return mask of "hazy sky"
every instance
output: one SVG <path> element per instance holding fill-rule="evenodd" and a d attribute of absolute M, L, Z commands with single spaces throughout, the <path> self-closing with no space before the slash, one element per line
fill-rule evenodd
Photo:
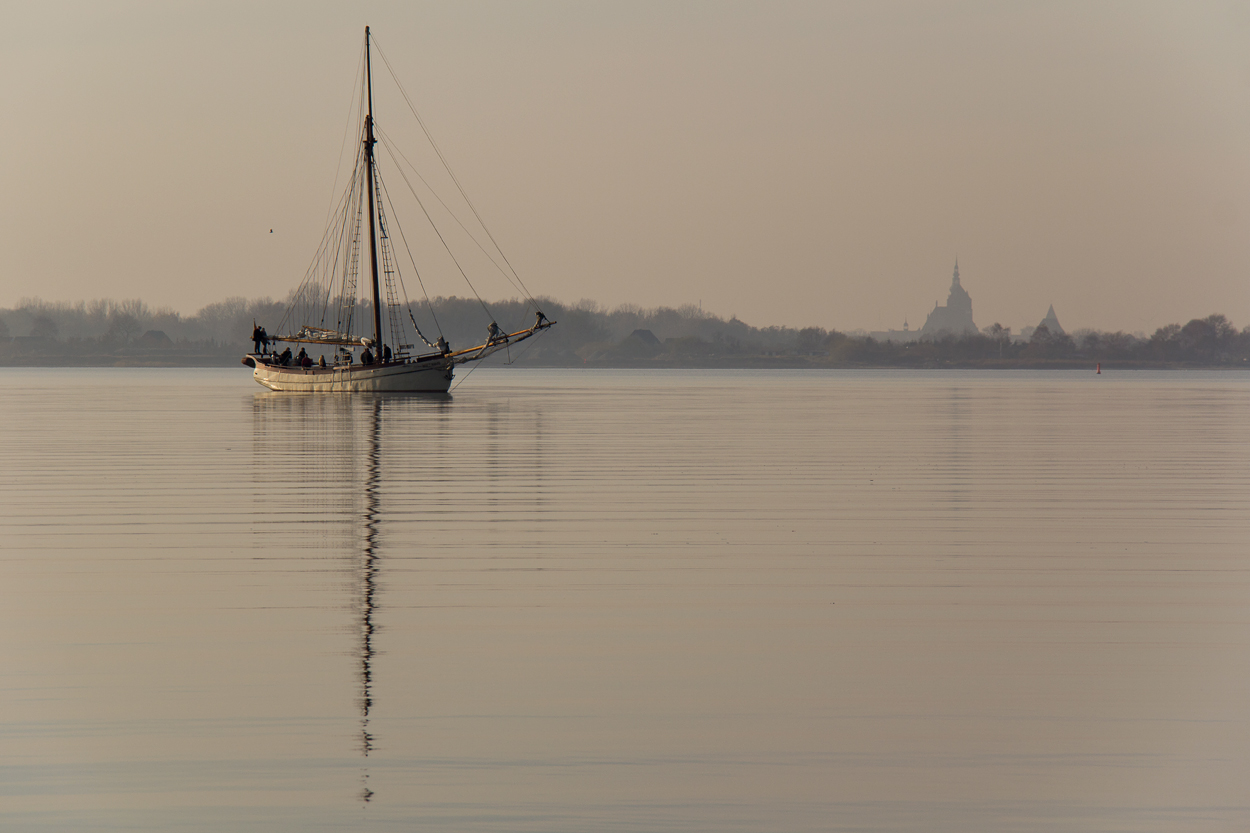
<path fill-rule="evenodd" d="M 322 231 L 348 116 L 363 28 L 368 22 L 476 205 L 531 290 L 567 301 L 702 306 L 756 324 L 818 325 L 843 329 L 917 325 L 945 293 L 956 254 L 978 324 L 1035 325 L 1052 302 L 1064 326 L 1143 330 L 1217 311 L 1250 325 L 1250 4 L 1243 2 L 491 2 L 116 2 L 6 3 L 0 35 L 0 252 L 0 306 L 30 295 L 50 300 L 138 297 L 188 313 L 230 295 L 283 297 L 302 277 Z M 506 284 L 486 282 L 484 296 L 509 297 Z M 466 294 L 451 278 L 433 292 Z"/>

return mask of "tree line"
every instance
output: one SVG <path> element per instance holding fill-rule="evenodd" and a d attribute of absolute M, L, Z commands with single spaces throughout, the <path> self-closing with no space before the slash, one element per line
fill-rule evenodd
<path fill-rule="evenodd" d="M 1116 366 L 1246 366 L 1250 359 L 1250 326 L 1239 331 L 1224 315 L 1215 314 L 1183 324 L 1168 324 L 1146 337 L 1126 333 L 1084 329 L 1071 334 L 1051 332 L 1045 324 L 1038 326 L 1027 339 L 1013 337 L 1011 330 L 996 323 L 977 333 L 904 343 L 882 342 L 831 332 L 825 340 L 831 362 L 844 365 L 929 366 L 1050 366 L 1083 365 L 1095 362 Z"/>
<path fill-rule="evenodd" d="M 558 326 L 496 359 L 537 366 L 699 366 L 928 367 L 1065 366 L 1097 362 L 1125 366 L 1247 366 L 1250 361 L 1250 327 L 1238 330 L 1223 314 L 1162 326 L 1149 336 L 1091 330 L 1054 334 L 1041 325 L 1024 339 L 997 323 L 977 333 L 906 342 L 878 341 L 868 336 L 815 327 L 751 326 L 734 316 L 724 319 L 693 306 L 649 308 L 626 304 L 610 309 L 588 300 L 568 304 L 542 297 L 536 302 Z M 153 308 L 139 300 L 97 300 L 73 303 L 24 299 L 10 309 L 0 309 L 0 356 L 8 365 L 47 361 L 109 363 L 136 357 L 162 363 L 228 364 L 250 350 L 253 321 L 277 334 L 295 294 L 285 300 L 229 298 L 186 316 L 168 308 Z M 535 305 L 518 299 L 490 302 L 454 296 L 437 298 L 413 311 L 415 322 L 430 341 L 442 335 L 456 348 L 481 343 L 491 320 L 510 332 L 531 325 Z M 363 321 L 372 319 L 367 300 L 356 308 Z M 286 322 L 293 330 L 308 322 Z"/>

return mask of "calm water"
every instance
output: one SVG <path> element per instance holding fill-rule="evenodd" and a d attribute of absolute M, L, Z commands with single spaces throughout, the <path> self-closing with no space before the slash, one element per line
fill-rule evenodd
<path fill-rule="evenodd" d="M 478 370 L 448 398 L 266 394 L 239 370 L 3 370 L 0 404 L 0 828 L 7 830 L 904 831 L 1232 831 L 1250 826 L 1250 373 L 599 372 Z"/>

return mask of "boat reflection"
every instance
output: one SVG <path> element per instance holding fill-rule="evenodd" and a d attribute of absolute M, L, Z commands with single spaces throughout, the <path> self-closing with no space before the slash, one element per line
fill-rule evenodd
<path fill-rule="evenodd" d="M 389 425 L 406 424 L 411 431 L 414 416 L 427 436 L 437 436 L 449 412 L 451 398 L 448 394 L 362 393 L 350 395 L 297 395 L 269 392 L 253 397 L 254 470 L 258 488 L 286 511 L 270 514 L 292 525 L 291 533 L 309 550 L 331 548 L 330 558 L 349 560 L 355 593 L 356 654 L 359 662 L 359 752 L 367 762 L 377 741 L 370 725 L 374 705 L 375 637 L 383 553 L 382 480 Z M 373 797 L 367 766 L 362 773 L 361 801 L 369 802 Z M 392 428 L 391 436 L 399 446 L 403 441 Z"/>
<path fill-rule="evenodd" d="M 363 492 L 364 496 L 363 530 L 359 569 L 360 583 L 360 617 L 361 733 L 361 754 L 367 759 L 373 748 L 373 737 L 370 731 L 369 723 L 372 704 L 372 665 L 375 654 L 373 643 L 375 628 L 373 618 L 376 606 L 377 582 L 378 577 L 379 489 L 382 402 L 375 397 L 372 402 L 369 416 L 366 473 Z M 361 799 L 367 803 L 374 794 L 368 785 L 368 772 L 366 768 L 362 777 Z"/>

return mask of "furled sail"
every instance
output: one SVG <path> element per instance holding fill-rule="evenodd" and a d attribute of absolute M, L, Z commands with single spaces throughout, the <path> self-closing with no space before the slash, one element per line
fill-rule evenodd
<path fill-rule="evenodd" d="M 373 343 L 370 339 L 362 339 L 343 332 L 304 324 L 296 333 L 289 335 L 279 335 L 272 339 L 276 341 L 331 345 L 358 346 L 364 343 Z"/>

